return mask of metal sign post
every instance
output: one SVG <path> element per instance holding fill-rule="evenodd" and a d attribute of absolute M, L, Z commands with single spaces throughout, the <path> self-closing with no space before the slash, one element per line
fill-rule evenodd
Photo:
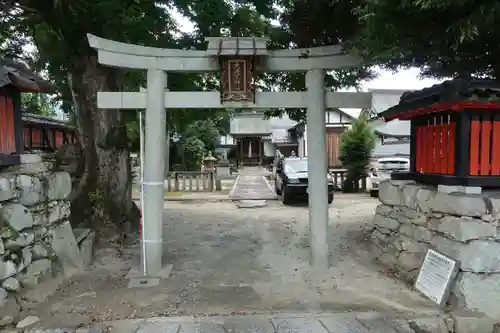
<path fill-rule="evenodd" d="M 142 221 L 141 226 L 141 242 L 142 248 L 141 255 L 141 259 L 143 263 L 143 275 L 147 277 L 146 253 L 145 234 L 144 217 L 145 213 L 144 208 L 144 188 L 143 184 L 144 178 L 144 134 L 143 129 L 142 110 L 138 111 L 139 128 L 140 150 L 140 194 L 141 216 Z"/>

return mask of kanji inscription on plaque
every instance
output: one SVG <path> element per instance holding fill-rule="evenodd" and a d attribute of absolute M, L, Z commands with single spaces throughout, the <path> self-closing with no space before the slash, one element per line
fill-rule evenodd
<path fill-rule="evenodd" d="M 252 61 L 250 57 L 232 59 L 223 59 L 222 64 L 221 82 L 222 84 L 222 101 L 239 101 L 244 100 L 253 101 L 254 96 L 253 83 Z"/>

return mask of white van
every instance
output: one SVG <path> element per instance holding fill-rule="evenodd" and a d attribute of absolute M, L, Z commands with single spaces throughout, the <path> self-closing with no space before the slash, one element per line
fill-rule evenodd
<path fill-rule="evenodd" d="M 369 188 L 370 194 L 373 198 L 378 196 L 379 185 L 381 181 L 386 179 L 390 179 L 391 173 L 396 172 L 408 172 L 410 169 L 410 161 L 408 158 L 400 157 L 388 157 L 379 159 L 371 169 L 369 175 L 370 175 L 371 187 Z"/>

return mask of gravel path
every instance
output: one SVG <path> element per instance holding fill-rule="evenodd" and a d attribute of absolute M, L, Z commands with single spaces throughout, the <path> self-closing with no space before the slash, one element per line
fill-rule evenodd
<path fill-rule="evenodd" d="M 80 322 L 112 320 L 141 317 L 184 315 L 247 314 L 253 313 L 375 311 L 409 314 L 424 314 L 434 312 L 429 303 L 406 286 L 381 273 L 372 261 L 364 230 L 370 223 L 378 201 L 367 196 L 338 195 L 330 210 L 330 234 L 331 268 L 326 272 L 313 272 L 309 266 L 308 211 L 306 206 L 284 207 L 280 202 L 272 201 L 262 208 L 240 209 L 230 202 L 207 203 L 165 202 L 165 261 L 174 265 L 171 276 L 156 287 L 140 289 L 127 289 L 126 275 L 131 266 L 138 263 L 139 246 L 130 247 L 122 253 L 110 249 L 100 250 L 91 269 L 44 299 L 39 297 L 40 304 L 23 302 L 25 313 L 39 316 L 44 326 L 58 326 Z"/>

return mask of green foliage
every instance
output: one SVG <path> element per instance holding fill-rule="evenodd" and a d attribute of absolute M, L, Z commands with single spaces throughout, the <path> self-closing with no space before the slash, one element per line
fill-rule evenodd
<path fill-rule="evenodd" d="M 349 1 L 315 0 L 284 0 L 280 2 L 283 7 L 284 11 L 280 18 L 281 29 L 273 31 L 272 37 L 273 41 L 272 46 L 279 48 L 286 48 L 290 45 L 297 47 L 306 47 L 342 44 L 346 49 L 350 49 L 351 43 L 361 28 L 359 21 L 354 12 L 362 0 Z M 375 74 L 366 63 L 358 68 L 340 69 L 328 72 L 325 76 L 325 86 L 332 91 L 350 87 L 358 87 L 361 81 L 374 78 Z M 305 91 L 305 75 L 301 73 L 272 73 L 263 79 L 266 86 L 274 86 L 285 91 Z M 306 120 L 306 109 L 290 109 L 288 110 L 271 110 L 267 111 L 267 116 L 280 116 L 286 112 L 290 118 L 299 122 Z"/>
<path fill-rule="evenodd" d="M 214 151 L 216 142 L 219 137 L 220 133 L 218 128 L 216 122 L 211 119 L 206 120 L 198 120 L 189 125 L 181 135 L 181 139 L 178 144 L 183 155 L 183 159 L 185 162 L 185 168 L 189 170 L 199 170 L 203 158 L 207 156 L 208 151 Z"/>
<path fill-rule="evenodd" d="M 52 98 L 45 94 L 35 93 L 22 93 L 21 96 L 21 109 L 23 112 L 45 116 L 57 116 L 56 107 L 57 107 L 56 103 Z"/>
<path fill-rule="evenodd" d="M 93 191 L 88 192 L 87 195 L 90 202 L 94 204 L 97 204 L 103 201 L 104 199 L 104 195 L 102 190 L 97 188 Z"/>
<path fill-rule="evenodd" d="M 138 116 L 136 116 L 127 121 L 126 122 L 126 134 L 128 143 L 128 147 L 129 151 L 134 152 L 139 152 L 140 150 L 140 130 Z"/>
<path fill-rule="evenodd" d="M 290 12 L 291 5 L 290 1 L 267 0 L 241 0 L 235 1 L 207 0 L 203 1 L 129 0 L 81 0 L 73 1 L 51 0 L 47 1 L 27 0 L 12 1 L 13 6 L 0 19 L 0 53 L 21 57 L 37 70 L 47 70 L 50 79 L 58 85 L 58 100 L 66 112 L 74 113 L 72 96 L 69 88 L 67 72 L 72 65 L 69 61 L 72 56 L 92 54 L 86 39 L 86 32 L 125 42 L 162 47 L 199 49 L 206 48 L 205 37 L 222 35 L 243 36 L 264 36 L 271 37 L 270 48 L 287 48 L 293 45 L 304 47 L 320 45 L 326 42 L 337 44 L 345 41 L 346 31 L 352 31 L 345 19 L 344 5 L 334 13 L 343 20 L 337 24 L 342 33 L 330 34 L 329 40 L 309 39 L 297 33 L 297 22 L 291 20 L 298 16 Z M 169 73 L 169 89 L 174 90 L 207 90 L 218 89 L 217 75 Z M 265 89 L 305 90 L 304 74 L 282 73 L 265 73 L 258 79 L 258 85 Z M 325 77 L 326 85 L 334 90 L 344 87 L 356 86 L 360 80 L 374 76 L 367 68 L 333 71 Z M 119 87 L 123 90 L 133 91 L 145 85 L 144 73 L 124 72 L 120 77 Z M 193 22 L 195 29 L 191 34 L 180 34 L 170 14 L 166 9 L 174 7 Z M 197 118 L 198 110 L 176 110 L 171 124 L 186 120 L 187 125 Z M 294 120 L 301 121 L 305 119 L 305 111 L 300 109 L 287 110 L 268 110 L 268 116 L 280 116 L 286 112 Z M 22 52 L 23 48 L 28 42 L 36 45 L 36 50 L 30 53 Z M 282 16 L 282 26 L 272 25 L 281 17 L 276 5 L 282 6 L 285 11 Z M 303 6 L 298 9 L 314 10 Z"/>
<path fill-rule="evenodd" d="M 375 144 L 375 136 L 366 116 L 361 116 L 360 118 L 353 121 L 352 126 L 341 135 L 340 142 L 340 154 L 339 158 L 342 163 L 348 170 L 346 180 L 343 185 L 344 192 L 353 191 L 358 189 L 357 183 L 366 176 L 366 172 Z"/>
<path fill-rule="evenodd" d="M 425 0 L 412 1 L 400 0 L 382 0 L 366 4 L 359 8 L 358 14 L 363 23 L 363 29 L 357 42 L 364 55 L 384 64 L 391 68 L 413 66 L 421 67 L 425 76 L 442 77 L 470 76 L 500 78 L 500 47 L 497 41 L 500 36 L 500 28 L 497 23 L 500 18 L 500 1 L 483 1 L 460 0 L 455 1 Z"/>
<path fill-rule="evenodd" d="M 287 0 L 282 21 L 293 41 L 298 45 L 328 45 L 341 41 L 353 51 L 364 57 L 366 65 L 377 64 L 390 69 L 413 67 L 420 67 L 423 76 L 442 78 L 462 76 L 486 77 L 500 79 L 500 45 L 497 41 L 500 37 L 500 28 L 497 23 L 500 19 L 500 2 L 488 0 L 459 0 L 453 1 L 431 0 L 386 0 L 368 1 L 356 0 L 352 1 L 312 0 Z"/>

